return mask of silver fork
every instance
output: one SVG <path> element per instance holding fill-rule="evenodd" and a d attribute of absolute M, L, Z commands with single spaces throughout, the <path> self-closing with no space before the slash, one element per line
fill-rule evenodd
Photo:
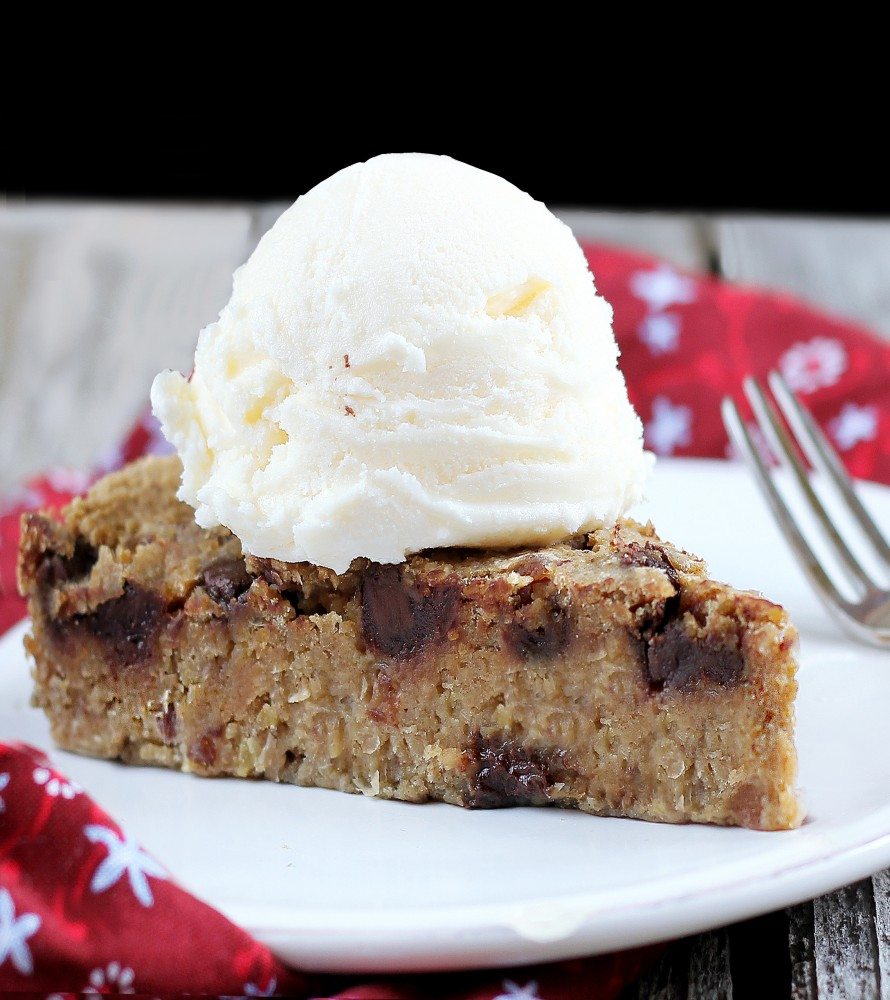
<path fill-rule="evenodd" d="M 877 646 L 890 647 L 890 589 L 877 583 L 856 557 L 816 493 L 775 406 L 755 379 L 748 377 L 743 384 L 760 428 L 781 464 L 792 474 L 823 534 L 833 548 L 856 596 L 851 601 L 842 594 L 811 546 L 775 483 L 733 400 L 727 396 L 722 403 L 723 421 L 730 438 L 751 469 L 780 529 L 820 598 L 846 631 L 856 638 Z M 851 517 L 855 520 L 870 543 L 876 561 L 890 573 L 890 546 L 860 501 L 838 455 L 809 413 L 794 395 L 780 374 L 772 371 L 767 377 L 772 393 L 804 453 L 815 468 L 833 484 L 839 492 Z"/>

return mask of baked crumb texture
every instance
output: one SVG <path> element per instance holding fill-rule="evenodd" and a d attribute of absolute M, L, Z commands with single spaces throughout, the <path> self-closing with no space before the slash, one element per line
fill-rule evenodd
<path fill-rule="evenodd" d="M 316 566 L 242 557 L 239 541 L 225 529 L 200 529 L 190 508 L 175 498 L 181 468 L 175 458 L 149 458 L 107 477 L 55 519 L 39 514 L 24 516 L 19 578 L 34 622 L 25 643 L 35 662 L 35 704 L 47 713 L 58 746 L 85 754 L 209 775 L 255 777 L 417 802 L 433 799 L 471 807 L 553 804 L 599 814 L 672 822 L 694 821 L 778 830 L 799 824 L 793 734 L 796 635 L 782 607 L 710 580 L 702 561 L 660 540 L 651 528 L 628 521 L 545 548 L 511 552 L 429 551 L 394 566 L 357 561 L 341 576 Z"/>

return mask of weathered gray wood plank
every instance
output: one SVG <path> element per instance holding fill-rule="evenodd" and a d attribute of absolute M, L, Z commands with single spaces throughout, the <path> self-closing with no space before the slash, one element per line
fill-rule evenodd
<path fill-rule="evenodd" d="M 117 441 L 146 401 L 153 374 L 167 366 L 189 370 L 198 330 L 213 319 L 229 296 L 232 271 L 250 251 L 250 215 L 246 210 L 94 205 L 0 205 L 0 251 L 3 255 L 0 290 L 0 491 L 52 463 L 86 468 Z"/>
<path fill-rule="evenodd" d="M 886 869 L 873 877 L 872 882 L 874 899 L 876 926 L 876 938 L 878 950 L 880 993 L 881 1000 L 890 1000 L 890 869 Z"/>
<path fill-rule="evenodd" d="M 642 251 L 663 257 L 678 266 L 696 269 L 707 269 L 712 251 L 711 230 L 703 217 L 687 214 L 674 214 L 655 212 L 618 212 L 579 210 L 556 208 L 556 212 L 573 230 L 576 237 Z"/>
<path fill-rule="evenodd" d="M 629 992 L 629 998 L 636 1000 L 684 1000 L 686 993 L 686 968 L 688 964 L 689 945 L 687 940 L 672 942 L 656 964 L 646 971 L 635 986 Z"/>
<path fill-rule="evenodd" d="M 874 922 L 871 880 L 865 880 L 814 901 L 815 968 L 818 1000 L 871 1000 L 879 996 L 877 945 Z"/>
<path fill-rule="evenodd" d="M 692 940 L 690 946 L 687 982 L 687 1000 L 731 1000 L 733 994 L 728 936 L 725 930 L 722 929 L 700 935 Z"/>
<path fill-rule="evenodd" d="M 713 225 L 721 272 L 733 280 L 786 290 L 839 314 L 863 322 L 890 339 L 890 225 L 882 221 L 739 216 L 719 218 Z"/>
<path fill-rule="evenodd" d="M 814 914 L 812 901 L 789 909 L 787 913 L 789 928 L 789 945 L 791 969 L 791 1000 L 817 1000 L 816 970 L 814 942 Z"/>

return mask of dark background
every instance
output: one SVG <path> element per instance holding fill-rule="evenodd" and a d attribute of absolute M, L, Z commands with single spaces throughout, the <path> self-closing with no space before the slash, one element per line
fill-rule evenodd
<path fill-rule="evenodd" d="M 12 107 L 7 124 L 8 150 L 0 159 L 0 191 L 12 196 L 220 201 L 292 199 L 341 167 L 384 151 L 443 152 L 497 173 L 550 204 L 640 209 L 775 211 L 814 214 L 890 215 L 890 173 L 883 148 L 867 148 L 868 135 L 855 122 L 778 104 L 769 107 L 732 104 L 712 110 L 689 92 L 651 87 L 628 104 L 610 105 L 607 97 L 587 98 L 557 112 L 556 104 L 490 101 L 466 115 L 459 96 L 428 103 L 421 92 L 354 93 L 347 104 L 286 99 L 239 106 L 238 100 L 216 95 L 162 100 L 146 105 L 113 102 L 112 91 L 90 100 L 57 91 L 48 98 Z"/>

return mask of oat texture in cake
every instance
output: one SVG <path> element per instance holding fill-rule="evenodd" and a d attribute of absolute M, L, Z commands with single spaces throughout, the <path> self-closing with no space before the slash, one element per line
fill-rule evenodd
<path fill-rule="evenodd" d="M 534 549 L 424 551 L 397 565 L 357 559 L 341 575 L 314 565 L 244 557 L 238 539 L 223 527 L 202 529 L 176 493 L 182 467 L 172 458 L 144 460 L 106 478 L 56 520 L 44 514 L 25 518 L 20 573 L 33 620 L 27 644 L 35 662 L 35 702 L 47 712 L 57 744 L 76 752 L 210 775 L 239 775 L 414 801 L 434 799 L 472 807 L 551 804 L 599 814 L 780 829 L 799 823 L 793 729 L 795 631 L 780 606 L 708 579 L 704 563 L 658 538 L 651 527 L 625 520 Z"/>

